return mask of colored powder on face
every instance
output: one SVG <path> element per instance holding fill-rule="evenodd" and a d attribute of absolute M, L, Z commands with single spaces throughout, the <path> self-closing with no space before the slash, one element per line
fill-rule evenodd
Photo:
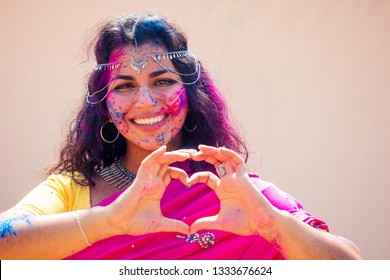
<path fill-rule="evenodd" d="M 177 116 L 185 106 L 187 101 L 185 89 L 183 86 L 181 89 L 177 91 L 173 97 L 168 100 L 169 103 L 171 104 L 168 110 L 168 112 L 174 116 Z"/>
<path fill-rule="evenodd" d="M 119 127 L 119 132 L 122 134 L 128 134 L 129 132 L 128 127 L 127 129 L 126 123 L 122 120 L 115 120 L 114 122 L 117 127 L 118 129 Z"/>
<path fill-rule="evenodd" d="M 108 109 L 114 119 L 123 119 L 125 115 L 125 113 L 119 111 L 123 108 L 120 106 L 116 107 L 116 102 L 114 101 L 108 101 L 107 104 Z"/>
<path fill-rule="evenodd" d="M 149 96 L 151 100 L 154 104 L 157 104 L 159 102 L 154 98 L 153 97 L 153 96 L 149 94 Z"/>
<path fill-rule="evenodd" d="M 117 105 L 117 103 L 120 104 L 120 102 L 116 102 L 116 101 L 115 97 L 111 96 L 110 97 L 107 101 L 107 105 L 108 111 L 109 111 L 115 125 L 118 129 L 120 133 L 124 134 L 128 134 L 128 129 L 124 121 L 123 121 L 125 117 L 126 113 L 122 108 L 122 105 Z"/>
<path fill-rule="evenodd" d="M 157 135 L 156 139 L 157 143 L 161 144 L 164 143 L 165 139 L 165 132 L 162 132 L 158 135 Z"/>

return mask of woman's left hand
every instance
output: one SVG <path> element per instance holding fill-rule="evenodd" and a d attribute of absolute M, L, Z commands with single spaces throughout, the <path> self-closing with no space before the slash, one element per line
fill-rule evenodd
<path fill-rule="evenodd" d="M 223 163 L 225 170 L 224 175 L 220 172 L 220 178 L 211 172 L 205 172 L 195 173 L 189 180 L 189 184 L 205 183 L 214 190 L 220 201 L 220 211 L 216 216 L 199 218 L 190 227 L 191 234 L 201 230 L 220 230 L 234 233 L 240 235 L 259 235 L 277 247 L 285 259 L 362 259 L 358 248 L 350 241 L 330 234 L 326 234 L 311 227 L 284 211 L 280 211 L 269 202 L 250 178 L 244 160 L 234 151 L 224 148 L 218 148 L 207 146 L 199 146 L 200 152 L 191 155 L 192 159 L 198 161 L 204 160 L 212 164 L 217 168 Z"/>
<path fill-rule="evenodd" d="M 190 185 L 198 183 L 205 183 L 214 190 L 220 201 L 220 211 L 216 216 L 200 218 L 191 225 L 190 232 L 194 233 L 200 230 L 207 229 L 221 230 L 230 232 L 241 235 L 249 235 L 260 234 L 265 238 L 273 236 L 272 232 L 274 221 L 274 215 L 277 211 L 254 184 L 250 179 L 245 162 L 237 153 L 229 149 L 200 145 L 199 147 L 200 151 L 190 156 L 194 161 L 205 161 L 214 165 L 218 171 L 222 163 L 225 170 L 225 174 L 220 174 L 220 178 L 211 172 L 199 172 L 194 174 L 189 180 Z"/>

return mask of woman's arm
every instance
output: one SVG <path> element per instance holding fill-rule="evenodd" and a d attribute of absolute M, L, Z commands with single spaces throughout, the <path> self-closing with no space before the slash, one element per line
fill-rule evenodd
<path fill-rule="evenodd" d="M 278 248 L 286 259 L 362 259 L 361 254 L 359 249 L 350 241 L 342 237 L 331 234 L 327 232 L 316 229 L 304 223 L 286 211 L 282 211 L 276 209 L 271 228 L 267 235 L 268 241 Z M 259 230 L 260 234 L 263 231 Z"/>
<path fill-rule="evenodd" d="M 188 181 L 187 174 L 182 170 L 170 167 L 171 163 L 188 159 L 190 151 L 184 150 L 173 152 L 166 152 L 165 146 L 155 151 L 145 158 L 138 171 L 137 177 L 131 186 L 122 193 L 112 204 L 102 207 L 94 207 L 86 210 L 41 216 L 35 216 L 26 212 L 15 212 L 10 210 L 0 215 L 0 259 L 61 259 L 82 250 L 90 244 L 111 236 L 123 234 L 140 235 L 150 233 L 167 231 L 188 234 L 189 230 L 188 225 L 180 221 L 166 218 L 161 214 L 160 201 L 168 184 L 172 178 L 179 179 L 186 185 Z"/>
<path fill-rule="evenodd" d="M 20 212 L 8 211 L 1 214 L 0 227 L 1 236 L 0 243 L 0 259 L 61 259 L 77 252 L 88 246 L 75 217 L 75 212 L 71 212 L 42 216 L 34 216 L 26 212 Z M 79 219 L 90 243 L 92 243 L 115 234 L 116 233 L 104 217 L 104 210 L 101 206 L 89 209 L 78 212 Z"/>
<path fill-rule="evenodd" d="M 203 229 L 211 229 L 228 231 L 240 235 L 259 235 L 274 245 L 286 259 L 361 259 L 360 252 L 354 244 L 347 240 L 316 229 L 304 223 L 286 211 L 280 210 L 273 206 L 249 177 L 245 163 L 241 157 L 232 150 L 200 145 L 200 152 L 192 155 L 193 160 L 205 160 L 218 168 L 223 163 L 225 171 L 218 177 L 210 172 L 202 172 L 194 174 L 190 179 L 189 184 L 205 183 L 214 190 L 220 201 L 221 206 L 219 214 L 215 216 L 202 218 L 196 221 L 191 225 L 190 232 L 193 233 Z"/>

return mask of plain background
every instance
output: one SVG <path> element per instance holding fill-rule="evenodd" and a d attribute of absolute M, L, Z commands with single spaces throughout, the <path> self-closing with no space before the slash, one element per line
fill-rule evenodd
<path fill-rule="evenodd" d="M 56 160 L 60 147 L 77 104 L 85 96 L 85 78 L 93 63 L 79 63 L 86 59 L 85 47 L 94 26 L 108 17 L 129 12 L 152 11 L 170 17 L 188 34 L 190 49 L 205 65 L 225 94 L 235 121 L 246 135 L 251 151 L 250 168 L 298 199 L 307 211 L 327 222 L 332 232 L 353 240 L 360 248 L 365 259 L 390 259 L 390 208 L 389 204 L 390 158 L 390 1 L 372 0 L 340 0 L 204 1 L 145 1 L 95 0 L 87 1 L 21 0 L 7 1 L 1 0 L 0 19 L 0 77 L 1 93 L 0 112 L 1 116 L 0 161 L 1 178 L 0 197 L 0 211 L 8 209 L 44 179 L 44 170 Z"/>

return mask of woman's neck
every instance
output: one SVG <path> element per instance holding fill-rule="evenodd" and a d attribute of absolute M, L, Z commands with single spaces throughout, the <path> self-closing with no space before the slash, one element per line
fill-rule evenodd
<path fill-rule="evenodd" d="M 133 144 L 134 143 L 127 142 L 127 149 L 124 160 L 124 163 L 126 167 L 130 172 L 137 173 L 142 161 L 151 153 L 154 151 L 152 150 L 146 150 L 137 145 Z M 171 151 L 175 150 L 180 149 L 182 143 L 181 134 L 179 134 L 171 141 L 167 144 L 167 151 Z"/>

